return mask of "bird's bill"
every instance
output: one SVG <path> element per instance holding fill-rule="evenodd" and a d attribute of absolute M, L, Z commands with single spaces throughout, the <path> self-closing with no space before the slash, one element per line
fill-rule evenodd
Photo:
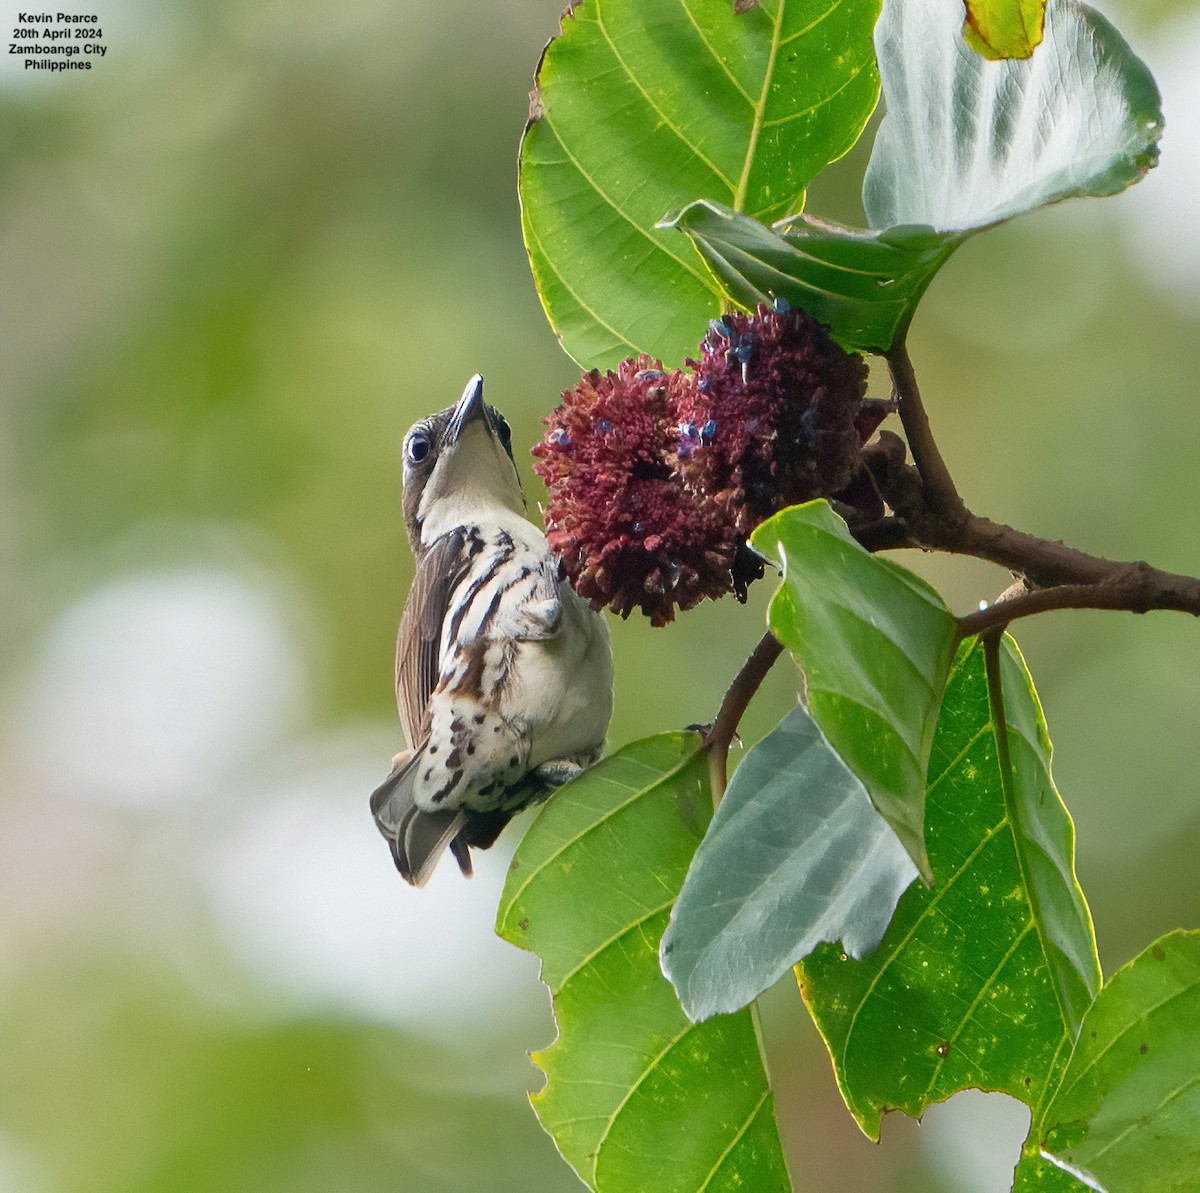
<path fill-rule="evenodd" d="M 501 508 L 523 513 L 524 502 L 516 469 L 508 445 L 502 436 L 500 416 L 483 403 L 483 378 L 476 374 L 468 385 L 461 399 L 449 412 L 449 419 L 441 436 L 437 461 L 420 491 L 415 516 L 415 524 L 420 526 L 421 541 L 428 545 L 449 530 L 469 520 L 485 519 Z"/>
<path fill-rule="evenodd" d="M 462 396 L 453 411 L 446 437 L 447 444 L 456 444 L 468 426 L 475 422 L 482 422 L 490 437 L 492 433 L 491 421 L 488 416 L 483 397 L 483 377 L 477 373 L 469 381 Z"/>

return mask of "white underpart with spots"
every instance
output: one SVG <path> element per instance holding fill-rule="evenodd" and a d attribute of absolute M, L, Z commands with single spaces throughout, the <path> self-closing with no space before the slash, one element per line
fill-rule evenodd
<path fill-rule="evenodd" d="M 611 653 L 605 626 L 558 574 L 558 563 L 541 532 L 518 513 L 492 508 L 485 524 L 471 528 L 482 543 L 452 597 L 443 628 L 438 682 L 430 699 L 431 734 L 413 787 L 416 806 L 428 811 L 466 807 L 482 812 L 505 806 L 510 787 L 544 762 L 568 758 L 585 766 L 599 753 L 611 712 Z"/>

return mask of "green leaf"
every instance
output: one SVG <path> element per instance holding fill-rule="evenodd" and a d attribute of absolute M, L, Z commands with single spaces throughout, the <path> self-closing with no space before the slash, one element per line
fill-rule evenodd
<path fill-rule="evenodd" d="M 726 0 L 584 0 L 564 17 L 561 34 L 548 45 L 539 67 L 533 112 L 522 146 L 519 181 L 526 246 L 544 307 L 566 350 L 584 367 L 604 367 L 641 350 L 673 362 L 693 352 L 709 317 L 721 309 L 721 288 L 684 240 L 655 226 L 665 214 L 700 196 L 770 221 L 800 208 L 810 178 L 855 143 L 878 99 L 878 79 L 870 38 L 881 0 L 767 0 L 741 14 Z"/>
<path fill-rule="evenodd" d="M 967 14 L 962 33 L 974 50 L 989 59 L 1008 58 L 1026 59 L 1042 41 L 1043 35 L 1046 0 L 965 0 Z"/>
<path fill-rule="evenodd" d="M 1112 26 L 1094 11 L 1071 0 L 1059 0 L 1048 9 L 1046 42 L 1029 61 L 984 62 L 962 42 L 960 0 L 888 0 L 875 34 L 887 111 L 880 127 L 864 184 L 864 203 L 873 233 L 798 217 L 770 228 L 717 202 L 692 202 L 663 223 L 686 233 L 734 300 L 747 308 L 778 295 L 830 325 L 839 343 L 851 350 L 886 352 L 902 336 L 935 273 L 968 235 L 1019 214 L 1071 196 L 1112 194 L 1136 182 L 1155 162 L 1163 118 L 1154 80 Z"/>
<path fill-rule="evenodd" d="M 1052 1087 L 1101 980 L 1090 917 L 1073 871 L 1073 826 L 1049 776 L 1051 749 L 1037 695 L 1014 642 L 1006 638 L 1000 653 L 1007 752 L 998 749 L 982 646 L 972 641 L 961 646 L 946 691 L 931 758 L 927 807 L 929 853 L 939 884 L 932 890 L 916 885 L 903 895 L 879 949 L 856 963 L 824 945 L 798 967 L 802 991 L 829 1050 L 844 1099 L 865 1133 L 877 1139 L 883 1112 L 895 1108 L 917 1117 L 930 1105 L 968 1086 L 1007 1093 L 1036 1107 Z"/>
<path fill-rule="evenodd" d="M 963 238 L 913 228 L 868 232 L 822 221 L 803 215 L 771 228 L 719 204 L 699 200 L 673 215 L 664 225 L 684 231 L 732 296 L 746 308 L 780 297 L 830 326 L 834 338 L 847 350 L 886 353 L 906 326 L 929 283 Z"/>
<path fill-rule="evenodd" d="M 888 0 L 875 34 L 887 113 L 880 126 L 864 182 L 863 199 L 871 228 L 921 224 L 945 232 L 976 230 L 1067 197 L 1112 195 L 1137 182 L 1156 161 L 1163 116 L 1158 92 L 1151 74 L 1107 20 L 1077 0 L 1056 0 L 1047 8 L 1045 41 L 1036 54 L 1024 61 L 986 62 L 970 49 L 960 36 L 961 0 Z"/>
<path fill-rule="evenodd" d="M 931 878 L 923 831 L 926 770 L 942 693 L 954 650 L 956 623 L 936 592 L 922 580 L 896 564 L 865 552 L 824 500 L 784 510 L 758 527 L 751 537 L 754 548 L 783 567 L 783 582 L 770 607 L 770 628 L 796 658 L 805 673 L 808 709 L 831 745 L 866 788 L 874 805 L 889 823 L 927 880 Z"/>
<path fill-rule="evenodd" d="M 1079 1039 L 1058 1087 L 1035 1128 L 1044 1158 L 1082 1176 L 1088 1188 L 1124 1193 L 1183 1193 L 1195 1189 L 1200 1166 L 1200 933 L 1179 930 L 1166 935 L 1110 978 L 1084 1017 Z"/>
<path fill-rule="evenodd" d="M 1076 1177 L 1042 1157 L 1038 1152 L 1036 1142 L 1027 1139 L 1023 1148 L 1020 1160 L 1014 1172 L 1014 1180 L 1011 1193 L 1096 1193 Z"/>
<path fill-rule="evenodd" d="M 690 1018 L 697 1020 L 744 1007 L 822 941 L 840 941 L 847 953 L 858 958 L 877 947 L 901 893 L 918 876 L 914 865 L 892 830 L 873 807 L 864 787 L 830 747 L 804 709 L 799 706 L 741 762 L 692 863 L 662 942 L 662 964 Z"/>
<path fill-rule="evenodd" d="M 649 738 L 622 749 L 555 793 L 519 845 L 501 901 L 496 929 L 502 937 L 541 956 L 543 979 L 551 989 L 559 1037 L 534 1059 L 547 1074 L 547 1086 L 532 1099 L 540 1121 L 579 1176 L 597 1193 L 682 1193 L 790 1188 L 773 1117 L 773 1102 L 749 1010 L 696 1025 L 688 1021 L 658 963 L 659 940 L 711 809 L 706 764 L 696 735 L 676 733 Z"/>

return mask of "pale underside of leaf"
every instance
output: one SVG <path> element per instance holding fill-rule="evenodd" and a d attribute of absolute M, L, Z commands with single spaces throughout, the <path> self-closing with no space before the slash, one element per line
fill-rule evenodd
<path fill-rule="evenodd" d="M 875 34 L 886 107 L 864 182 L 863 201 L 871 228 L 926 225 L 943 232 L 979 229 L 1066 197 L 1112 195 L 1137 181 L 1155 162 L 1163 118 L 1154 79 L 1107 20 L 1077 0 L 1049 0 L 1043 45 L 1028 60 L 988 62 L 963 43 L 961 0 L 887 0 Z"/>
<path fill-rule="evenodd" d="M 717 201 L 697 201 L 672 214 L 662 225 L 684 231 L 735 302 L 745 307 L 780 297 L 829 324 L 836 339 L 849 350 L 887 352 L 905 333 L 920 300 L 938 270 L 967 235 L 1067 197 L 1110 195 L 1135 183 L 1155 163 L 1163 115 L 1153 78 L 1109 23 L 1077 0 L 1051 0 L 1045 43 L 1028 61 L 987 62 L 966 46 L 960 33 L 963 9 L 959 0 L 887 0 L 875 34 L 886 106 L 864 182 L 864 205 L 874 234 L 796 216 L 769 229 Z"/>
<path fill-rule="evenodd" d="M 803 708 L 794 709 L 774 732 L 752 749 L 739 766 L 690 869 L 662 945 L 663 966 L 690 1017 L 699 1020 L 746 1005 L 822 941 L 840 941 L 849 955 L 860 957 L 878 945 L 900 894 L 918 875 L 915 867 L 898 839 L 872 805 L 862 784 L 831 749 Z"/>

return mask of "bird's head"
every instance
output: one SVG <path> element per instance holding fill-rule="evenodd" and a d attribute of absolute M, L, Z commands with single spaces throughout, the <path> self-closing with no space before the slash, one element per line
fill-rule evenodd
<path fill-rule="evenodd" d="M 421 550 L 454 527 L 486 519 L 488 512 L 500 508 L 524 513 L 524 499 L 512 454 L 510 429 L 502 414 L 483 400 L 483 377 L 477 374 L 470 380 L 459 402 L 415 423 L 408 431 L 403 441 L 403 511 L 413 551 Z"/>

